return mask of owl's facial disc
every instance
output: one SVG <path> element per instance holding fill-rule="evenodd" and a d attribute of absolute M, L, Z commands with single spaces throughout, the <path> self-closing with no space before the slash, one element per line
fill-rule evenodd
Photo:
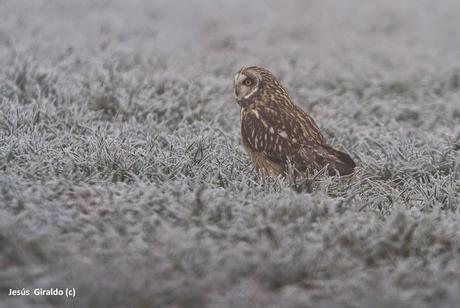
<path fill-rule="evenodd" d="M 250 98 L 253 94 L 257 92 L 259 85 L 259 80 L 256 75 L 246 73 L 241 71 L 235 75 L 234 80 L 234 94 L 238 103 L 242 100 Z"/>

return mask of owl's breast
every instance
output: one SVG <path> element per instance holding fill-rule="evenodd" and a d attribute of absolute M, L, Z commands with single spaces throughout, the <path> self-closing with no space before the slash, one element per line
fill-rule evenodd
<path fill-rule="evenodd" d="M 241 112 L 241 137 L 243 147 L 250 157 L 257 169 L 263 170 L 269 175 L 279 174 L 283 169 L 282 160 L 275 158 L 276 154 L 280 154 L 285 145 L 281 137 L 277 134 L 276 123 L 271 123 L 265 113 L 270 112 L 263 107 L 257 108 L 244 108 Z"/>
<path fill-rule="evenodd" d="M 253 151 L 267 154 L 275 152 L 281 152 L 283 147 L 287 146 L 287 133 L 284 126 L 279 123 L 279 114 L 271 109 L 264 106 L 255 106 L 255 107 L 242 109 L 241 130 L 242 141 L 244 147 L 250 149 L 247 151 Z"/>
<path fill-rule="evenodd" d="M 259 108 L 243 108 L 241 114 L 241 133 L 243 146 L 249 151 L 255 151 L 260 152 L 267 144 L 268 139 L 264 136 L 267 132 L 267 128 L 263 124 Z"/>

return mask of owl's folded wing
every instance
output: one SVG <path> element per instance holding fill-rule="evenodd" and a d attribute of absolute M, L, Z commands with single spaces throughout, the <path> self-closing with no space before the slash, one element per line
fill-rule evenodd
<path fill-rule="evenodd" d="M 352 173 L 356 165 L 349 155 L 343 152 L 334 149 L 328 145 L 324 144 L 317 144 L 309 142 L 305 142 L 301 146 L 290 158 L 290 160 L 295 169 L 301 171 L 315 169 L 319 169 L 327 166 L 328 174 L 333 176 L 337 173 L 340 175 L 347 175 Z"/>
<path fill-rule="evenodd" d="M 286 166 L 290 164 L 299 171 L 304 171 L 310 169 L 320 169 L 327 165 L 329 174 L 335 174 L 336 170 L 341 176 L 353 172 L 355 165 L 352 159 L 345 153 L 335 150 L 323 142 L 321 134 L 321 139 L 313 138 L 316 132 L 306 131 L 310 127 L 305 127 L 295 114 L 289 111 L 274 111 L 273 109 L 265 107 L 260 107 L 248 112 L 242 122 L 242 132 L 243 142 L 254 151 L 264 155 L 266 159 L 281 166 Z M 310 129 L 317 129 L 316 126 Z"/>

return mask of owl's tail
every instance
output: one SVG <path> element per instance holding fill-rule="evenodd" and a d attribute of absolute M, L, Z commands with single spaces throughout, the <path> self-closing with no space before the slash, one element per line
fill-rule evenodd
<path fill-rule="evenodd" d="M 332 149 L 332 153 L 335 157 L 336 158 L 334 160 L 330 162 L 329 166 L 328 171 L 330 175 L 335 175 L 337 171 L 341 176 L 352 174 L 356 165 L 355 163 L 349 155 L 343 152 L 330 148 L 331 151 Z"/>
<path fill-rule="evenodd" d="M 332 176 L 338 174 L 342 176 L 352 174 L 356 165 L 356 164 L 348 154 L 334 149 L 330 146 L 326 144 L 318 144 L 314 142 L 305 141 L 301 146 L 298 151 L 290 158 L 298 170 L 316 169 L 317 170 L 327 166 L 327 173 Z"/>

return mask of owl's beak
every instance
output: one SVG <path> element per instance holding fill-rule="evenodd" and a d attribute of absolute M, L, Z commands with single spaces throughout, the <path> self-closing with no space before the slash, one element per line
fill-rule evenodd
<path fill-rule="evenodd" d="M 239 72 L 234 77 L 234 95 L 236 100 L 239 101 L 241 98 L 241 93 L 239 93 L 239 90 L 240 86 L 242 83 L 247 77 Z"/>

